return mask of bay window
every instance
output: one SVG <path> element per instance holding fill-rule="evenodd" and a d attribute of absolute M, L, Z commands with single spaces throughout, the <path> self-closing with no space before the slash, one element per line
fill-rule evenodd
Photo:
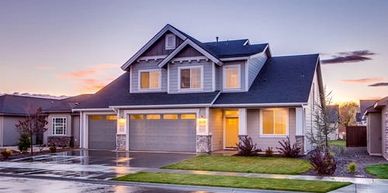
<path fill-rule="evenodd" d="M 202 67 L 198 66 L 196 67 L 187 67 L 181 68 L 179 69 L 180 75 L 180 89 L 200 89 L 202 86 Z"/>
<path fill-rule="evenodd" d="M 271 136 L 283 136 L 288 135 L 288 109 L 276 108 L 272 108 L 274 109 L 262 109 L 261 112 L 261 135 L 266 136 L 266 135 Z"/>
<path fill-rule="evenodd" d="M 140 89 L 144 90 L 151 89 L 160 89 L 160 79 L 161 73 L 160 75 L 160 70 L 150 70 L 146 71 L 140 71 Z"/>

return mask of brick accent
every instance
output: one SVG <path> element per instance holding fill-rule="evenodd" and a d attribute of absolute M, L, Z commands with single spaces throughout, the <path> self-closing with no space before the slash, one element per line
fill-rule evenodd
<path fill-rule="evenodd" d="M 116 137 L 116 150 L 121 151 L 125 151 L 126 149 L 126 135 L 124 134 L 117 134 Z"/>
<path fill-rule="evenodd" d="M 207 153 L 211 152 L 211 135 L 197 135 L 196 138 L 196 152 L 199 153 Z"/>

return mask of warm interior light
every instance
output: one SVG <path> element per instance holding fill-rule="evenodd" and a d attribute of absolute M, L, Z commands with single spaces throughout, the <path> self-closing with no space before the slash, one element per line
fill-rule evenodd
<path fill-rule="evenodd" d="M 120 118 L 119 121 L 119 125 L 120 127 L 124 127 L 126 122 L 126 119 L 124 118 Z"/>

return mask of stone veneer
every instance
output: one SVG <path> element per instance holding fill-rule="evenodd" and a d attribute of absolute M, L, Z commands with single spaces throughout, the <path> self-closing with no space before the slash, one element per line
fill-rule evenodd
<path fill-rule="evenodd" d="M 301 152 L 299 153 L 304 154 L 304 136 L 295 136 L 296 145 L 297 143 L 298 147 L 302 148 L 301 149 Z"/>
<path fill-rule="evenodd" d="M 197 135 L 196 138 L 196 152 L 199 153 L 207 153 L 211 152 L 211 135 Z"/>
<path fill-rule="evenodd" d="M 121 151 L 125 151 L 126 149 L 126 135 L 124 134 L 117 134 L 116 137 L 116 150 Z"/>

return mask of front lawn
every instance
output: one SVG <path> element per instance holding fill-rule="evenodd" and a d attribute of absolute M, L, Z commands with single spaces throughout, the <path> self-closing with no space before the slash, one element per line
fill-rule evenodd
<path fill-rule="evenodd" d="M 370 165 L 365 168 L 366 172 L 379 178 L 388 179 L 388 164 L 376 164 L 374 165 Z"/>
<path fill-rule="evenodd" d="M 306 172 L 310 170 L 311 166 L 308 161 L 301 159 L 292 158 L 272 157 L 250 157 L 230 156 L 208 155 L 202 155 L 180 162 L 166 166 L 161 168 L 166 169 L 197 170 L 214 171 L 241 172 L 252 173 L 284 174 L 301 174 Z"/>
<path fill-rule="evenodd" d="M 336 146 L 341 148 L 345 148 L 346 146 L 346 140 L 342 140 L 338 139 L 339 140 L 331 140 L 327 143 L 329 143 L 329 146 Z"/>
<path fill-rule="evenodd" d="M 289 191 L 318 192 L 327 192 L 349 185 L 351 183 L 339 182 L 315 181 L 305 180 L 278 179 L 258 178 L 239 177 L 231 176 L 214 176 L 210 175 L 188 174 L 155 173 L 143 172 L 139 172 L 141 173 L 131 174 L 116 178 L 116 180 L 123 181 L 157 183 L 187 185 L 212 186 L 254 189 L 280 190 Z"/>

